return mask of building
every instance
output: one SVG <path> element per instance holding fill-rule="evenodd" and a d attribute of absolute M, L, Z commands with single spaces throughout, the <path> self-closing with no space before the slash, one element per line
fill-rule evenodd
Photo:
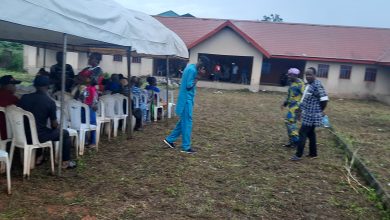
<path fill-rule="evenodd" d="M 277 91 L 285 91 L 284 80 L 288 68 L 295 67 L 303 71 L 309 67 L 315 67 L 319 70 L 318 77 L 332 96 L 355 98 L 376 98 L 390 104 L 390 29 L 325 25 L 318 25 L 235 20 L 215 19 L 206 19 L 190 17 L 175 17 L 155 16 L 159 21 L 178 34 L 186 44 L 190 53 L 190 62 L 194 63 L 200 55 L 208 56 L 212 61 L 214 65 L 218 64 L 223 68 L 219 82 L 211 80 L 212 70 L 199 84 L 200 86 L 227 89 L 248 89 L 252 91 L 266 90 Z M 143 58 L 138 60 L 140 63 L 131 66 L 133 73 L 140 75 L 150 74 L 165 75 L 165 60 Z M 101 66 L 105 71 L 113 73 L 124 72 L 127 63 L 115 61 L 115 56 L 104 56 Z M 28 64 L 40 63 L 41 56 L 31 57 L 35 50 L 35 55 L 43 54 L 37 50 L 26 47 L 25 54 L 28 60 L 26 68 L 31 68 Z M 170 76 L 177 76 L 180 69 L 186 64 L 179 60 L 170 60 Z M 86 54 L 74 54 L 69 63 L 74 62 L 77 67 L 83 67 L 86 63 Z M 232 69 L 236 64 L 238 68 L 237 75 L 232 75 Z M 29 50 L 30 54 L 26 55 Z"/>

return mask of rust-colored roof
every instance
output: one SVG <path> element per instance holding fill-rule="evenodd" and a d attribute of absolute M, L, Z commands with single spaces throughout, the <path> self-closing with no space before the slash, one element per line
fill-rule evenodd
<path fill-rule="evenodd" d="M 361 63 L 371 63 L 390 64 L 390 29 L 380 28 L 353 27 L 343 26 L 301 24 L 289 23 L 276 23 L 255 21 L 212 19 L 173 17 L 162 17 L 156 16 L 157 19 L 180 36 L 186 44 L 189 49 L 209 38 L 224 28 L 230 28 L 252 44 L 256 48 L 267 57 L 296 59 L 315 60 Z"/>

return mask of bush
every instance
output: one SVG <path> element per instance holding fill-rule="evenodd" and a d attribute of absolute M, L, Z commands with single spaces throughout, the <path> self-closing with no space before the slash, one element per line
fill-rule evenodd
<path fill-rule="evenodd" d="M 22 44 L 14 43 L 12 42 L 0 41 L 0 62 L 1 66 L 6 68 L 8 70 L 19 71 L 23 71 L 23 48 Z"/>

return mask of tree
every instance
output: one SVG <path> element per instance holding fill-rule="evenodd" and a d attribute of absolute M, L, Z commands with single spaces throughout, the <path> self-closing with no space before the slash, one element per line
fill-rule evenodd
<path fill-rule="evenodd" d="M 271 14 L 270 16 L 264 15 L 262 20 L 260 21 L 273 22 L 283 22 L 283 18 L 279 17 L 281 16 L 277 14 Z"/>

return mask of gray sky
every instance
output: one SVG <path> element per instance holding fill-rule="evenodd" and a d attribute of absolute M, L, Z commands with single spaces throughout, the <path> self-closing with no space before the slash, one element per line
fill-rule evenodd
<path fill-rule="evenodd" d="M 208 18 L 222 18 L 250 20 L 262 19 L 263 15 L 278 14 L 283 18 L 285 22 L 302 23 L 340 25 L 356 26 L 379 27 L 390 28 L 390 0 L 193 0 L 189 1 L 181 0 L 116 0 L 116 1 L 129 8 L 153 15 L 170 10 L 172 10 L 179 14 L 190 13 L 197 17 Z"/>

